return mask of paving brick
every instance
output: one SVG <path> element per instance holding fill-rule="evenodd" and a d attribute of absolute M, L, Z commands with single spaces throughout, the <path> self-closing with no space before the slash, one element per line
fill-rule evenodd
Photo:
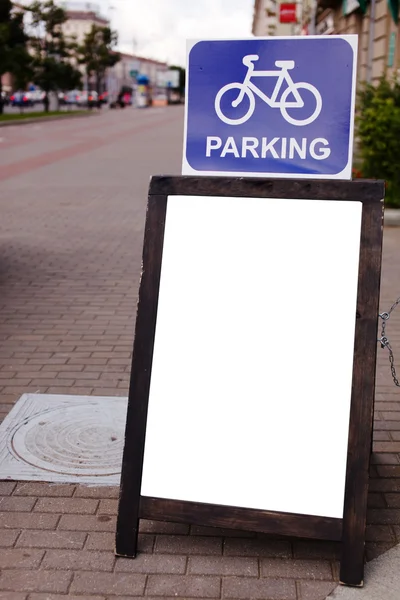
<path fill-rule="evenodd" d="M 341 553 L 341 544 L 333 542 L 305 541 L 294 541 L 293 546 L 294 558 L 311 559 L 315 558 L 329 560 L 340 559 Z"/>
<path fill-rule="evenodd" d="M 37 499 L 31 498 L 19 498 L 12 496 L 8 496 L 6 497 L 0 497 L 0 510 L 3 512 L 7 511 L 20 512 L 30 512 L 32 509 Z"/>
<path fill-rule="evenodd" d="M 18 496 L 51 497 L 69 497 L 73 495 L 75 488 L 75 486 L 71 484 L 56 485 L 52 484 L 36 482 L 22 482 L 17 485 L 13 495 Z"/>
<path fill-rule="evenodd" d="M 28 548 L 48 548 L 71 549 L 82 549 L 88 534 L 81 532 L 48 531 L 32 530 L 26 530 L 21 533 L 17 543 L 17 547 Z"/>
<path fill-rule="evenodd" d="M 373 434 L 373 439 L 374 445 L 375 447 L 375 442 L 384 441 L 390 442 L 392 440 L 388 431 L 385 431 L 375 430 Z"/>
<path fill-rule="evenodd" d="M 301 581 L 299 585 L 301 593 L 300 600 L 325 600 L 328 595 L 337 587 L 337 582 L 307 581 Z"/>
<path fill-rule="evenodd" d="M 283 577 L 299 579 L 312 579 L 331 580 L 333 576 L 331 565 L 329 561 L 325 560 L 305 560 L 269 559 L 261 559 L 261 575 L 264 577 Z"/>
<path fill-rule="evenodd" d="M 116 518 L 108 515 L 62 515 L 57 529 L 75 531 L 115 531 L 116 523 Z"/>
<path fill-rule="evenodd" d="M 378 478 L 370 480 L 370 490 L 377 492 L 400 492 L 400 478 Z"/>
<path fill-rule="evenodd" d="M 258 563 L 258 559 L 249 557 L 211 556 L 193 556 L 189 558 L 188 573 L 195 575 L 225 575 L 254 577 L 258 577 L 259 573 Z"/>
<path fill-rule="evenodd" d="M 375 404 L 375 410 L 380 412 L 381 411 L 400 411 L 400 403 L 398 402 L 391 402 L 386 400 L 384 401 L 376 401 Z"/>
<path fill-rule="evenodd" d="M 113 573 L 91 572 L 77 572 L 74 576 L 70 591 L 79 594 L 101 594 L 118 596 L 122 594 L 133 596 L 143 594 L 146 580 L 146 575 L 140 574 Z"/>
<path fill-rule="evenodd" d="M 78 387 L 74 385 L 72 389 L 70 386 L 68 387 L 54 385 L 47 387 L 46 394 L 64 394 L 71 395 L 72 391 L 78 395 L 92 395 L 93 391 L 93 388 L 87 387 Z"/>
<path fill-rule="evenodd" d="M 203 526 L 199 526 L 192 525 L 190 528 L 190 535 L 209 536 L 236 537 L 237 538 L 254 538 L 258 535 L 254 532 L 248 532 L 237 529 L 231 529 L 212 527 Z"/>
<path fill-rule="evenodd" d="M 77 596 L 68 594 L 68 596 L 57 594 L 53 594 L 31 593 L 28 598 L 28 600 L 107 600 L 105 596 L 93 595 L 86 595 L 82 596 L 82 595 Z M 117 600 L 122 600 L 119 596 Z M 131 596 L 128 600 L 132 600 Z M 1 600 L 1 595 L 0 599 Z"/>
<path fill-rule="evenodd" d="M 59 519 L 58 515 L 34 513 L 26 513 L 0 512 L 0 528 L 21 529 L 55 529 L 56 526 Z"/>
<path fill-rule="evenodd" d="M 400 412 L 398 411 L 381 411 L 380 415 L 381 414 L 384 420 L 391 421 L 399 421 L 400 419 Z"/>
<path fill-rule="evenodd" d="M 21 531 L 17 530 L 2 529 L 0 532 L 0 548 L 6 548 L 14 546 L 14 545 Z M 0 567 L 1 569 L 1 564 Z"/>
<path fill-rule="evenodd" d="M 400 493 L 386 493 L 385 496 L 386 502 L 388 507 L 391 508 L 400 508 Z"/>
<path fill-rule="evenodd" d="M 110 486 L 94 487 L 81 486 L 77 486 L 75 492 L 74 497 L 91 498 L 100 499 L 119 498 L 119 487 Z"/>
<path fill-rule="evenodd" d="M 383 525 L 400 524 L 400 510 L 389 509 L 372 509 L 368 510 L 367 517 L 367 522 L 371 524 L 379 525 Z"/>
<path fill-rule="evenodd" d="M 44 550 L 39 550 L 12 548 L 14 549 L 0 550 L 0 561 L 1 569 L 20 568 L 37 568 L 41 562 L 44 554 Z"/>
<path fill-rule="evenodd" d="M 367 525 L 366 530 L 366 540 L 376 542 L 393 541 L 393 534 L 390 525 Z"/>
<path fill-rule="evenodd" d="M 400 430 L 400 422 L 398 421 L 375 421 L 374 424 L 374 428 L 377 430 L 381 430 L 394 432 Z"/>
<path fill-rule="evenodd" d="M 68 588 L 73 574 L 67 572 L 57 571 L 31 570 L 13 569 L 11 570 L 2 570 L 0 577 L 0 590 L 4 591 L 43 592 L 53 592 L 66 593 Z"/>
<path fill-rule="evenodd" d="M 368 495 L 368 507 L 371 508 L 383 508 L 387 507 L 386 501 L 385 501 L 383 493 L 374 493 L 370 492 Z"/>
<path fill-rule="evenodd" d="M 165 534 L 188 534 L 189 532 L 190 526 L 185 524 L 175 523 L 156 521 L 144 520 L 140 520 L 139 526 L 139 530 L 144 533 Z"/>
<path fill-rule="evenodd" d="M 8 592 L 0 592 L 0 600 L 26 600 L 27 596 L 25 593 L 6 591 Z"/>
<path fill-rule="evenodd" d="M 48 550 L 45 556 L 42 564 L 42 568 L 47 569 L 55 569 L 91 571 L 112 571 L 114 566 L 115 558 L 114 554 L 110 552 L 80 551 L 81 550 Z"/>
<path fill-rule="evenodd" d="M 102 501 L 101 499 L 98 508 L 98 513 L 100 514 L 117 515 L 118 509 L 118 500 L 116 499 L 103 499 Z"/>
<path fill-rule="evenodd" d="M 135 559 L 129 559 L 118 557 L 115 568 L 115 572 L 167 574 L 178 574 L 183 575 L 186 570 L 187 557 L 183 556 L 155 554 L 144 554 L 139 552 Z"/>
<path fill-rule="evenodd" d="M 378 454 L 380 453 L 373 453 L 371 457 L 371 460 L 372 464 L 379 465 L 399 465 L 400 461 L 397 454 L 384 453 Z"/>
<path fill-rule="evenodd" d="M 247 539 L 227 538 L 224 543 L 224 554 L 228 556 L 248 556 L 271 557 L 291 557 L 292 553 L 291 544 L 288 542 L 279 540 L 261 539 Z"/>
<path fill-rule="evenodd" d="M 0 371 L 0 380 L 10 380 L 14 377 L 16 376 L 16 371 L 6 370 L 8 371 Z"/>
<path fill-rule="evenodd" d="M 46 512 L 63 514 L 67 513 L 72 514 L 93 514 L 96 512 L 99 502 L 93 499 L 69 498 L 60 497 L 56 498 L 50 498 L 39 498 L 35 507 L 35 512 L 48 513 Z"/>
<path fill-rule="evenodd" d="M 222 538 L 203 537 L 170 535 L 157 535 L 154 552 L 156 553 L 187 554 L 206 554 L 215 555 L 222 554 Z"/>
<path fill-rule="evenodd" d="M 17 484 L 14 482 L 0 481 L 0 496 L 4 496 L 11 495 Z"/>
<path fill-rule="evenodd" d="M 222 584 L 223 598 L 228 598 L 252 600 L 297 600 L 295 581 L 280 579 L 269 579 L 265 578 L 261 579 L 242 577 L 225 577 Z"/>
<path fill-rule="evenodd" d="M 400 541 L 400 526 L 396 525 L 392 526 L 392 528 L 393 531 L 397 541 Z"/>
<path fill-rule="evenodd" d="M 221 582 L 220 577 L 203 577 L 171 575 L 149 575 L 148 582 L 146 588 L 146 594 L 157 596 L 174 596 L 186 598 L 220 598 Z"/>
<path fill-rule="evenodd" d="M 90 550 L 109 550 L 114 551 L 115 547 L 115 532 L 110 533 L 90 533 L 86 544 L 85 549 Z M 138 539 L 138 553 L 152 553 L 155 541 L 155 536 L 147 534 L 139 534 Z"/>
<path fill-rule="evenodd" d="M 96 550 L 113 551 L 115 547 L 115 533 L 102 532 L 100 533 L 89 533 L 85 547 L 86 550 Z M 154 544 L 154 538 L 152 537 L 151 543 Z"/>

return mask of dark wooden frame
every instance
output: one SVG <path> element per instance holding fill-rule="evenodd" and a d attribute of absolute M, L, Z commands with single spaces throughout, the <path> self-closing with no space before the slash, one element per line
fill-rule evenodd
<path fill-rule="evenodd" d="M 265 532 L 275 534 L 343 541 L 340 576 L 341 582 L 348 585 L 362 585 L 363 578 L 366 513 L 374 402 L 377 329 L 382 247 L 384 182 L 380 181 L 307 180 L 211 177 L 153 177 L 150 185 L 143 253 L 143 272 L 140 287 L 133 355 L 116 536 L 116 555 L 136 557 L 139 518 L 154 519 Z M 156 321 L 167 199 L 171 195 L 229 196 L 344 201 L 357 201 L 363 203 L 352 388 L 350 422 L 343 519 L 318 517 L 165 499 L 144 497 L 140 494 L 152 360 Z"/>

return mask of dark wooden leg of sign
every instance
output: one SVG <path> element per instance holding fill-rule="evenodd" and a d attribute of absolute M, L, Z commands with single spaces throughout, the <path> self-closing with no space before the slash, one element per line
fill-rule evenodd
<path fill-rule="evenodd" d="M 383 204 L 365 203 L 363 208 L 358 290 L 358 301 L 355 340 L 353 380 L 345 493 L 340 581 L 344 585 L 363 586 L 366 516 L 370 458 L 371 450 L 370 443 L 373 424 L 373 414 L 377 341 L 377 329 L 381 267 L 382 235 L 382 218 Z"/>
<path fill-rule="evenodd" d="M 133 355 L 124 450 L 121 478 L 121 483 L 116 536 L 116 555 L 135 558 L 137 549 L 141 484 L 150 380 L 157 309 L 160 274 L 167 200 L 166 196 L 149 196 L 144 241 L 142 275 L 140 287 Z"/>

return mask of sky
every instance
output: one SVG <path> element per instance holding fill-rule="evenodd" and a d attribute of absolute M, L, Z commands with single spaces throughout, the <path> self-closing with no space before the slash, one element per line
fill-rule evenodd
<path fill-rule="evenodd" d="M 112 28 L 117 30 L 119 35 L 118 49 L 123 52 L 132 53 L 185 67 L 185 57 L 186 39 L 197 39 L 239 37 L 251 37 L 254 0 L 92 0 L 101 6 L 102 13 L 111 19 Z"/>

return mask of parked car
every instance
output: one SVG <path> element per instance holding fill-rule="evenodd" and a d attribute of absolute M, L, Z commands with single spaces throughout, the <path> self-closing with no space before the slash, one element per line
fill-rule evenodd
<path fill-rule="evenodd" d="M 97 105 L 98 101 L 98 96 L 97 92 L 93 91 L 83 91 L 77 100 L 77 104 L 78 106 L 87 107 L 93 107 Z"/>
<path fill-rule="evenodd" d="M 30 100 L 35 104 L 43 102 L 43 99 L 45 94 L 46 93 L 39 89 L 37 89 L 26 93 Z"/>
<path fill-rule="evenodd" d="M 58 98 L 58 102 L 60 106 L 61 106 L 66 104 L 65 97 L 65 92 L 64 92 L 61 91 L 57 93 Z"/>
<path fill-rule="evenodd" d="M 4 91 L 2 91 L 1 94 L 1 99 L 3 106 L 8 106 L 10 103 L 10 97 L 8 93 Z"/>
<path fill-rule="evenodd" d="M 109 99 L 109 96 L 108 91 L 105 91 L 101 94 L 100 94 L 99 98 L 102 104 L 108 103 Z"/>
<path fill-rule="evenodd" d="M 13 93 L 10 98 L 11 104 L 13 107 L 27 107 L 32 106 L 35 104 L 34 103 L 29 94 L 31 94 L 28 92 L 18 91 L 14 93 Z"/>
<path fill-rule="evenodd" d="M 79 99 L 83 92 L 79 90 L 70 90 L 65 93 L 64 98 L 65 104 L 70 105 L 74 105 L 78 104 Z"/>

